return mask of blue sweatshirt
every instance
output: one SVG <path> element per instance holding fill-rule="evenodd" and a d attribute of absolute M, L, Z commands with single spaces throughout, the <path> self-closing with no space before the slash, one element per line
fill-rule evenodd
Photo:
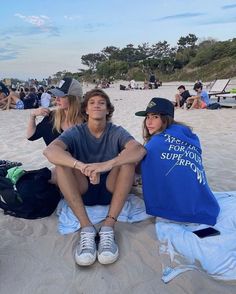
<path fill-rule="evenodd" d="M 199 139 L 188 127 L 180 125 L 174 124 L 160 134 L 153 135 L 151 139 L 145 146 L 147 153 L 141 164 L 142 173 L 143 193 L 146 206 L 146 210 L 148 214 L 165 218 L 176 221 L 198 223 L 212 225 L 216 224 L 216 219 L 219 213 L 219 206 L 215 198 L 208 185 L 204 169 L 202 164 L 201 149 Z"/>

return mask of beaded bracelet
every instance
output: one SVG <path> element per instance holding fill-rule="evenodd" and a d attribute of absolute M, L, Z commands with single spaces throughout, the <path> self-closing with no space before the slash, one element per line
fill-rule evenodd
<path fill-rule="evenodd" d="M 107 215 L 106 218 L 110 218 L 114 220 L 115 221 L 117 221 L 117 218 L 113 217 L 114 216 Z"/>
<path fill-rule="evenodd" d="M 37 116 L 31 113 L 30 114 L 30 118 L 35 119 L 36 117 Z"/>

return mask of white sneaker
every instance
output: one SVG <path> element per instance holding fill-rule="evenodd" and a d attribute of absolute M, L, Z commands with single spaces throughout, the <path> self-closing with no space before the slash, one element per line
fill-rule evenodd
<path fill-rule="evenodd" d="M 115 243 L 114 236 L 114 232 L 112 227 L 104 226 L 102 226 L 100 231 L 99 233 L 100 239 L 98 247 L 98 261 L 102 264 L 110 264 L 114 262 L 118 259 L 119 253 L 117 244 Z"/>
<path fill-rule="evenodd" d="M 95 262 L 96 258 L 96 246 L 95 241 L 96 231 L 94 227 L 93 226 L 89 226 L 81 229 L 80 235 L 80 239 L 79 243 L 76 248 L 75 255 L 75 260 L 78 265 L 83 266 L 87 266 L 91 265 Z"/>

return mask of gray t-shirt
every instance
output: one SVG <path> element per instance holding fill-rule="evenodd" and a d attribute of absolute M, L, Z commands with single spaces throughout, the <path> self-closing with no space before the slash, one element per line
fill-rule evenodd
<path fill-rule="evenodd" d="M 127 142 L 134 139 L 125 129 L 120 126 L 117 126 L 109 122 L 108 122 L 104 131 L 102 135 L 98 138 L 94 137 L 90 132 L 86 123 L 74 126 L 71 128 L 63 132 L 58 138 L 60 140 L 67 146 L 67 150 L 70 152 L 73 157 L 85 163 L 90 163 L 103 162 L 112 159 L 118 155 L 124 148 Z"/>

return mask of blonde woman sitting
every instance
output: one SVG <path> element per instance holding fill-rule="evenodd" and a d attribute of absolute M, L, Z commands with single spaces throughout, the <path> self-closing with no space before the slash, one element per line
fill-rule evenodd
<path fill-rule="evenodd" d="M 70 78 L 65 78 L 60 82 L 63 86 L 49 90 L 55 96 L 56 106 L 57 106 L 55 110 L 51 110 L 48 108 L 40 108 L 36 109 L 31 112 L 27 130 L 27 139 L 31 141 L 37 140 L 42 138 L 47 146 L 55 139 L 65 130 L 74 125 L 82 123 L 83 121 L 80 110 L 80 106 L 83 94 L 81 85 L 77 80 Z M 36 126 L 36 118 L 39 116 L 44 116 L 43 120 L 38 124 Z"/>
<path fill-rule="evenodd" d="M 48 108 L 40 108 L 36 109 L 31 112 L 27 130 L 27 139 L 31 141 L 37 140 L 42 138 L 47 146 L 58 137 L 64 131 L 69 128 L 77 124 L 81 124 L 83 121 L 81 114 L 81 103 L 83 94 L 81 85 L 77 80 L 70 78 L 64 78 L 60 83 L 60 87 L 55 88 L 50 90 L 52 95 L 56 96 L 56 106 L 57 106 L 55 110 L 51 110 Z M 57 183 L 55 169 L 52 169 L 52 174 L 51 183 Z M 44 117 L 41 122 L 36 125 L 36 119 L 39 115 Z"/>

